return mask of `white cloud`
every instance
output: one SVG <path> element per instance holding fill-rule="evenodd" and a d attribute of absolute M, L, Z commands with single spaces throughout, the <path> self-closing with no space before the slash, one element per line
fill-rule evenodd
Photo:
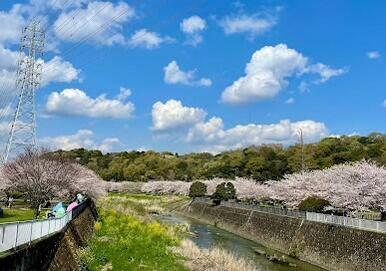
<path fill-rule="evenodd" d="M 20 10 L 21 8 L 21 4 L 16 4 L 12 6 L 9 12 L 4 11 L 0 11 L 0 23 L 1 27 L 0 38 L 0 44 L 9 43 L 15 43 L 19 42 L 22 28 L 25 26 L 26 21 L 22 14 Z"/>
<path fill-rule="evenodd" d="M 318 74 L 322 77 L 316 82 L 321 83 L 325 82 L 327 81 L 333 77 L 342 75 L 343 74 L 347 72 L 347 70 L 346 68 L 336 69 L 330 68 L 330 67 L 326 65 L 321 63 L 316 63 L 318 64 L 311 65 L 309 68 L 309 72 Z"/>
<path fill-rule="evenodd" d="M 37 62 L 43 65 L 42 86 L 46 86 L 52 82 L 63 82 L 68 83 L 73 81 L 79 79 L 80 71 L 73 66 L 70 62 L 63 60 L 60 56 L 56 56 L 49 61 L 45 63 L 41 58 Z M 0 84 L 7 84 L 9 88 L 13 89 L 15 84 L 17 64 L 19 52 L 15 51 L 5 48 L 0 45 Z"/>
<path fill-rule="evenodd" d="M 288 86 L 288 78 L 295 76 L 299 77 L 307 73 L 318 74 L 321 78 L 314 83 L 321 83 L 325 82 L 334 76 L 342 75 L 347 69 L 333 69 L 321 63 L 310 65 L 308 59 L 300 53 L 293 49 L 289 48 L 284 44 L 280 44 L 275 46 L 266 46 L 254 52 L 250 61 L 246 66 L 245 71 L 245 76 L 241 77 L 235 81 L 222 92 L 222 101 L 235 104 L 240 103 L 247 103 L 267 99 L 276 96 L 280 91 Z"/>
<path fill-rule="evenodd" d="M 190 17 L 185 19 L 180 23 L 180 27 L 183 32 L 187 34 L 194 34 L 194 33 L 203 31 L 206 27 L 206 21 L 200 17 L 196 15 Z"/>
<path fill-rule="evenodd" d="M 10 123 L 8 122 L 0 122 L 0 134 L 3 139 L 5 135 L 6 136 L 9 132 L 10 127 Z"/>
<path fill-rule="evenodd" d="M 77 69 L 70 62 L 63 60 L 60 56 L 56 56 L 46 63 L 44 65 L 42 77 L 42 86 L 45 86 L 52 82 L 59 82 L 68 83 L 79 79 L 80 74 L 81 70 Z"/>
<path fill-rule="evenodd" d="M 291 98 L 288 99 L 284 102 L 287 104 L 293 104 L 295 101 L 295 99 L 291 97 Z"/>
<path fill-rule="evenodd" d="M 53 137 L 45 137 L 40 140 L 40 144 L 49 148 L 53 150 L 59 150 L 57 149 L 66 150 L 70 150 L 79 148 L 96 149 L 100 150 L 103 152 L 111 152 L 115 150 L 123 145 L 118 138 L 107 138 L 103 139 L 101 143 L 97 143 L 94 139 L 94 134 L 92 130 L 82 129 L 71 135 L 64 135 Z"/>
<path fill-rule="evenodd" d="M 153 123 L 152 130 L 162 132 L 174 130 L 190 126 L 199 122 L 203 121 L 206 115 L 205 111 L 199 108 L 187 107 L 183 106 L 181 102 L 173 99 L 163 103 L 159 101 L 153 104 L 152 111 L 152 121 Z"/>
<path fill-rule="evenodd" d="M 131 89 L 123 87 L 120 87 L 120 92 L 117 97 L 118 100 L 122 101 L 126 101 L 128 97 L 129 97 L 133 94 L 132 93 Z"/>
<path fill-rule="evenodd" d="M 309 91 L 309 84 L 307 82 L 303 81 L 301 81 L 301 82 L 298 87 L 298 89 L 301 91 L 299 92 L 304 92 Z"/>
<path fill-rule="evenodd" d="M 195 70 L 187 71 L 182 71 L 175 60 L 172 60 L 168 65 L 164 67 L 164 81 L 169 84 L 180 84 L 194 86 L 204 86 L 206 87 L 211 86 L 212 82 L 210 79 L 206 78 L 202 78 L 197 80 L 195 79 L 195 75 L 196 71 Z"/>
<path fill-rule="evenodd" d="M 149 31 L 146 29 L 140 29 L 135 32 L 128 41 L 128 44 L 132 47 L 142 47 L 148 49 L 152 49 L 157 48 L 163 43 L 168 42 L 172 42 L 173 40 L 172 38 L 168 37 L 161 37 L 158 33 Z"/>
<path fill-rule="evenodd" d="M 386 107 L 386 98 L 383 102 L 383 106 Z"/>
<path fill-rule="evenodd" d="M 52 92 L 47 99 L 46 110 L 49 114 L 69 116 L 85 116 L 95 118 L 106 118 L 127 119 L 131 117 L 135 108 L 133 103 L 118 99 L 109 99 L 104 95 L 99 96 L 95 99 L 88 96 L 84 91 L 77 89 L 65 89 L 61 92 Z"/>
<path fill-rule="evenodd" d="M 11 126 L 10 127 L 10 122 L 9 122 L 4 121 L 0 122 L 0 161 L 2 158 L 2 156 L 5 152 L 6 145 L 8 138 L 9 133 Z"/>
<path fill-rule="evenodd" d="M 1 85 L 3 89 L 4 87 L 4 93 L 1 93 L 0 95 L 0 99 L 5 101 L 6 99 L 9 103 L 10 101 L 7 100 L 10 99 L 15 95 L 15 89 L 16 91 L 15 84 L 15 72 L 13 71 L 11 72 L 7 70 L 1 70 L 0 68 L 0 87 Z"/>
<path fill-rule="evenodd" d="M 301 54 L 283 44 L 280 44 L 274 47 L 270 46 L 266 46 L 255 52 L 246 67 L 245 70 L 246 75 L 237 80 L 222 93 L 222 101 L 230 103 L 241 103 L 262 100 L 276 96 L 280 90 L 286 87 L 288 83 L 285 79 L 296 74 L 300 74 L 305 70 L 307 63 L 307 59 Z"/>
<path fill-rule="evenodd" d="M 367 57 L 370 59 L 377 59 L 381 57 L 381 56 L 380 52 L 376 51 L 370 51 L 366 53 Z"/>
<path fill-rule="evenodd" d="M 264 33 L 272 29 L 277 23 L 277 13 L 270 13 L 265 12 L 261 13 L 257 13 L 250 15 L 244 14 L 240 14 L 227 16 L 219 20 L 219 24 L 223 29 L 226 35 L 236 34 L 240 33 L 244 33 L 248 34 L 250 38 L 254 38 L 256 36 Z"/>
<path fill-rule="evenodd" d="M 224 129 L 222 119 L 214 117 L 207 122 L 198 123 L 190 129 L 186 141 L 200 145 L 204 150 L 215 152 L 245 147 L 252 145 L 271 144 L 278 144 L 289 145 L 298 142 L 298 134 L 299 130 L 303 131 L 305 142 L 313 142 L 321 139 L 329 134 L 328 130 L 324 123 L 309 120 L 294 122 L 287 120 L 282 120 L 278 123 L 270 124 L 256 124 L 238 125 L 229 129 Z"/>
<path fill-rule="evenodd" d="M 5 48 L 0 45 L 0 70 L 6 69 L 5 70 L 13 71 L 16 69 L 16 65 L 18 58 L 19 53 L 17 51 L 13 51 L 9 49 Z"/>
<path fill-rule="evenodd" d="M 70 1 L 66 0 L 34 0 L 34 2 L 38 2 L 40 4 L 44 3 L 49 7 L 53 9 L 60 10 L 65 10 L 82 7 L 83 5 L 88 3 L 92 1 L 90 0 L 74 0 Z"/>
<path fill-rule="evenodd" d="M 15 87 L 16 71 L 18 56 L 18 52 L 10 50 L 5 48 L 0 44 L 0 85 L 7 91 L 0 96 L 0 100 L 6 101 L 5 103 L 11 102 L 7 100 L 14 96 Z"/>
<path fill-rule="evenodd" d="M 125 23 L 135 16 L 135 12 L 133 8 L 128 5 L 124 2 L 119 2 L 116 4 L 109 2 L 94 1 L 87 4 L 87 7 L 79 10 L 75 9 L 61 13 L 58 18 L 54 23 L 54 32 L 59 39 L 70 42 L 77 42 L 87 38 L 87 40 L 104 45 L 121 44 L 125 44 L 125 39 L 121 32 L 124 23 Z"/>
<path fill-rule="evenodd" d="M 203 38 L 201 34 L 207 27 L 206 21 L 200 17 L 196 15 L 190 17 L 185 19 L 180 23 L 180 27 L 181 31 L 185 33 L 187 37 L 186 43 L 190 45 L 195 46 L 202 42 Z"/>
<path fill-rule="evenodd" d="M 114 151 L 115 148 L 122 145 L 121 141 L 117 138 L 113 137 L 115 138 L 107 138 L 102 141 L 98 148 L 100 150 L 104 153 L 110 152 Z"/>
<path fill-rule="evenodd" d="M 271 144 L 279 144 L 288 145 L 296 143 L 299 139 L 298 132 L 302 129 L 305 142 L 313 142 L 329 135 L 329 132 L 324 123 L 311 120 L 307 120 L 292 122 L 289 120 L 282 120 L 278 123 L 268 124 L 255 124 L 237 125 L 229 129 L 225 129 L 223 120 L 218 117 L 213 117 L 205 122 L 206 113 L 204 109 L 184 106 L 180 101 L 170 100 L 165 103 L 158 102 L 153 105 L 152 117 L 153 121 L 152 130 L 168 132 L 169 135 L 176 135 L 177 139 L 189 143 L 203 151 L 217 152 L 231 149 L 240 148 L 252 145 Z"/>

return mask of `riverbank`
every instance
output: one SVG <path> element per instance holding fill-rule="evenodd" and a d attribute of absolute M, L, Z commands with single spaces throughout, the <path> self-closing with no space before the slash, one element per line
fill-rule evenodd
<path fill-rule="evenodd" d="M 273 249 L 280 251 L 329 270 L 345 271 L 356 270 L 376 271 L 386 270 L 386 235 L 384 234 L 360 230 L 316 222 L 306 221 L 302 219 L 265 213 L 242 209 L 222 206 L 211 206 L 210 204 L 199 202 L 193 202 L 180 210 L 183 214 L 200 220 L 262 244 Z"/>
<path fill-rule="evenodd" d="M 79 255 L 83 266 L 89 270 L 189 270 L 196 271 L 207 270 L 218 271 L 226 269 L 228 271 L 253 271 L 258 270 L 245 261 L 220 248 L 214 248 L 210 250 L 202 250 L 193 243 L 187 240 L 190 234 L 187 225 L 163 223 L 154 218 L 154 214 L 166 214 L 169 209 L 173 209 L 188 201 L 187 197 L 175 197 L 138 195 L 124 194 L 113 194 L 98 201 L 100 219 L 95 225 L 95 234 L 86 248 L 80 251 Z"/>

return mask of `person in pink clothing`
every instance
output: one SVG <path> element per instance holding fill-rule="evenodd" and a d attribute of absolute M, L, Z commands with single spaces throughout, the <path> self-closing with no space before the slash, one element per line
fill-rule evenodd
<path fill-rule="evenodd" d="M 72 202 L 67 208 L 67 212 L 70 212 L 71 211 L 78 205 L 77 202 Z"/>

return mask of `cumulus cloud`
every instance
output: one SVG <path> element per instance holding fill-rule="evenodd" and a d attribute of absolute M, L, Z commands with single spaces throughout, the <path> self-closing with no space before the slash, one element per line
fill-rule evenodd
<path fill-rule="evenodd" d="M 205 111 L 199 108 L 190 107 L 186 107 L 182 105 L 181 101 L 171 99 L 164 103 L 159 101 L 153 104 L 152 111 L 152 120 L 153 124 L 152 129 L 155 131 L 162 132 L 174 130 L 177 130 L 181 128 L 187 127 L 200 122 L 203 121 L 206 115 Z"/>
<path fill-rule="evenodd" d="M 52 82 L 56 82 L 67 83 L 80 79 L 81 70 L 74 67 L 72 63 L 64 60 L 60 56 L 56 56 L 43 65 L 42 86 L 45 86 Z"/>
<path fill-rule="evenodd" d="M 108 99 L 105 94 L 94 98 L 89 97 L 84 91 L 77 89 L 65 89 L 61 92 L 52 92 L 48 97 L 46 105 L 46 111 L 50 114 L 54 115 L 73 116 L 85 116 L 95 118 L 106 118 L 127 119 L 131 117 L 135 108 L 133 103 L 118 98 L 116 99 Z M 121 91 L 120 95 L 122 95 Z"/>
<path fill-rule="evenodd" d="M 5 86 L 12 91 L 14 90 L 15 82 L 15 74 L 17 67 L 17 63 L 19 56 L 19 51 L 14 50 L 14 44 L 19 44 L 22 30 L 32 18 L 38 18 L 43 26 L 47 24 L 47 17 L 38 14 L 42 12 L 48 8 L 50 1 L 36 0 L 26 1 L 26 4 L 14 4 L 9 11 L 0 11 L 0 25 L 2 26 L 2 30 L 0 33 L 0 84 Z M 70 62 L 65 61 L 57 56 L 45 63 L 41 58 L 37 61 L 45 67 L 49 66 L 49 68 L 43 71 L 42 85 L 45 86 L 52 82 L 69 82 L 78 79 L 80 70 L 76 70 Z"/>
<path fill-rule="evenodd" d="M 255 36 L 260 35 L 272 29 L 277 23 L 278 19 L 277 14 L 280 9 L 281 8 L 277 8 L 274 12 L 261 12 L 253 14 L 248 15 L 243 13 L 239 14 L 226 16 L 218 21 L 219 25 L 222 27 L 226 35 L 229 35 L 242 33 L 247 34 L 250 38 L 254 38 Z"/>
<path fill-rule="evenodd" d="M 328 136 L 328 130 L 324 123 L 309 120 L 294 122 L 287 120 L 282 120 L 278 123 L 270 124 L 256 124 L 238 125 L 229 129 L 225 129 L 221 118 L 214 117 L 207 122 L 198 123 L 188 131 L 187 141 L 198 144 L 205 150 L 216 152 L 245 147 L 252 145 L 271 144 L 278 144 L 289 145 L 298 142 L 298 132 L 302 129 L 305 142 L 313 142 L 319 140 L 324 137 Z"/>
<path fill-rule="evenodd" d="M 0 44 L 0 85 L 3 85 L 4 90 L 0 98 L 1 102 L 0 106 L 3 106 L 11 102 L 14 96 L 17 95 L 15 82 L 16 78 L 17 63 L 19 55 L 19 52 L 15 51 L 5 48 Z M 41 84 L 43 87 L 48 85 L 53 82 L 57 82 L 68 83 L 79 79 L 81 71 L 77 69 L 69 62 L 64 60 L 60 57 L 56 56 L 49 61 L 45 63 L 44 60 L 40 59 L 37 62 L 42 65 L 43 69 L 43 74 Z"/>
<path fill-rule="evenodd" d="M 301 76 L 308 73 L 320 75 L 320 78 L 314 83 L 322 83 L 327 81 L 332 77 L 341 75 L 346 72 L 346 69 L 333 69 L 328 66 L 321 63 L 313 64 L 309 64 L 309 60 L 300 53 L 293 49 L 289 48 L 284 44 L 280 44 L 275 46 L 266 46 L 254 52 L 250 61 L 246 66 L 245 71 L 245 75 L 235 81 L 222 92 L 222 101 L 228 103 L 237 104 L 258 101 L 274 97 L 282 90 L 286 88 L 289 84 L 287 79 L 294 76 Z"/>
<path fill-rule="evenodd" d="M 367 57 L 370 59 L 377 59 L 381 57 L 381 56 L 380 52 L 376 51 L 370 51 L 366 53 Z"/>
<path fill-rule="evenodd" d="M 12 71 L 16 69 L 16 65 L 19 53 L 17 51 L 13 51 L 4 47 L 0 45 L 0 70 L 7 70 Z"/>
<path fill-rule="evenodd" d="M 210 79 L 206 78 L 196 79 L 195 77 L 196 71 L 194 70 L 186 71 L 182 71 L 175 60 L 172 60 L 168 65 L 164 67 L 164 81 L 169 84 L 180 84 L 194 86 L 203 86 L 208 87 L 212 85 L 212 81 Z"/>
<path fill-rule="evenodd" d="M 21 4 L 14 4 L 8 12 L 4 11 L 0 11 L 0 23 L 1 27 L 0 40 L 0 44 L 11 43 L 15 43 L 19 42 L 22 28 L 25 26 L 26 21 L 21 12 Z"/>
<path fill-rule="evenodd" d="M 232 149 L 240 148 L 252 145 L 271 144 L 278 144 L 289 145 L 298 142 L 299 138 L 298 132 L 302 130 L 305 142 L 312 142 L 317 141 L 329 135 L 329 131 L 324 123 L 311 120 L 307 120 L 292 122 L 289 120 L 281 120 L 280 122 L 271 124 L 257 124 L 253 123 L 244 125 L 237 125 L 229 129 L 225 129 L 223 120 L 219 117 L 213 117 L 206 121 L 205 119 L 207 114 L 204 109 L 185 106 L 179 101 L 174 100 L 170 100 L 165 103 L 158 102 L 153 105 L 152 117 L 153 121 L 153 130 L 166 132 L 170 135 L 177 135 L 177 139 L 193 145 L 203 151 L 217 152 Z"/>
<path fill-rule="evenodd" d="M 6 92 L 1 94 L 0 100 L 6 103 L 10 102 L 9 100 L 14 94 L 15 88 L 16 70 L 17 66 L 18 52 L 10 50 L 5 48 L 0 44 L 0 85 L 4 88 Z"/>
<path fill-rule="evenodd" d="M 151 49 L 158 48 L 162 43 L 169 42 L 173 42 L 173 39 L 169 37 L 161 37 L 158 33 L 149 31 L 146 29 L 141 29 L 139 30 L 138 30 L 132 35 L 128 41 L 128 44 L 132 47 L 142 47 L 147 49 Z"/>
<path fill-rule="evenodd" d="M 383 106 L 386 107 L 386 98 L 383 103 Z"/>
<path fill-rule="evenodd" d="M 59 150 L 57 149 L 66 150 L 70 150 L 79 148 L 96 149 L 100 150 L 103 152 L 111 152 L 115 150 L 123 145 L 118 138 L 107 138 L 103 139 L 100 143 L 95 142 L 94 136 L 94 132 L 86 129 L 82 129 L 71 135 L 64 135 L 52 137 L 45 137 L 40 140 L 40 144 L 49 148 L 53 150 Z"/>
<path fill-rule="evenodd" d="M 206 21 L 200 17 L 196 15 L 190 17 L 185 19 L 180 23 L 180 27 L 181 31 L 185 33 L 187 37 L 186 43 L 190 45 L 195 46 L 202 42 L 203 40 L 202 34 L 201 34 L 207 27 Z"/>
<path fill-rule="evenodd" d="M 135 12 L 134 9 L 124 2 L 119 2 L 116 4 L 110 2 L 94 1 L 88 3 L 86 7 L 82 9 L 72 9 L 68 11 L 63 11 L 53 25 L 54 32 L 59 39 L 69 42 L 77 42 L 87 38 L 87 40 L 104 45 L 121 44 L 125 44 L 125 39 L 121 32 L 124 23 L 125 23 L 135 16 Z"/>
<path fill-rule="evenodd" d="M 98 148 L 100 150 L 104 153 L 110 152 L 114 151 L 115 148 L 122 145 L 121 141 L 117 138 L 113 137 L 115 138 L 105 138 L 101 143 Z"/>

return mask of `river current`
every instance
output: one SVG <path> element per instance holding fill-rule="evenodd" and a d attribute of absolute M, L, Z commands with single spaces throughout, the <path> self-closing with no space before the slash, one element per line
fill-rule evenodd
<path fill-rule="evenodd" d="M 156 218 L 163 222 L 174 224 L 184 224 L 189 225 L 190 231 L 195 235 L 189 238 L 196 243 L 200 248 L 207 249 L 213 246 L 217 246 L 225 249 L 255 264 L 257 270 L 262 271 L 320 271 L 325 270 L 309 264 L 292 258 L 281 253 L 267 248 L 255 242 L 246 239 L 234 234 L 211 225 L 206 224 L 194 219 L 175 214 L 170 215 L 155 215 Z M 287 264 L 274 262 L 267 258 L 274 256 L 278 258 L 284 256 L 288 262 Z"/>

